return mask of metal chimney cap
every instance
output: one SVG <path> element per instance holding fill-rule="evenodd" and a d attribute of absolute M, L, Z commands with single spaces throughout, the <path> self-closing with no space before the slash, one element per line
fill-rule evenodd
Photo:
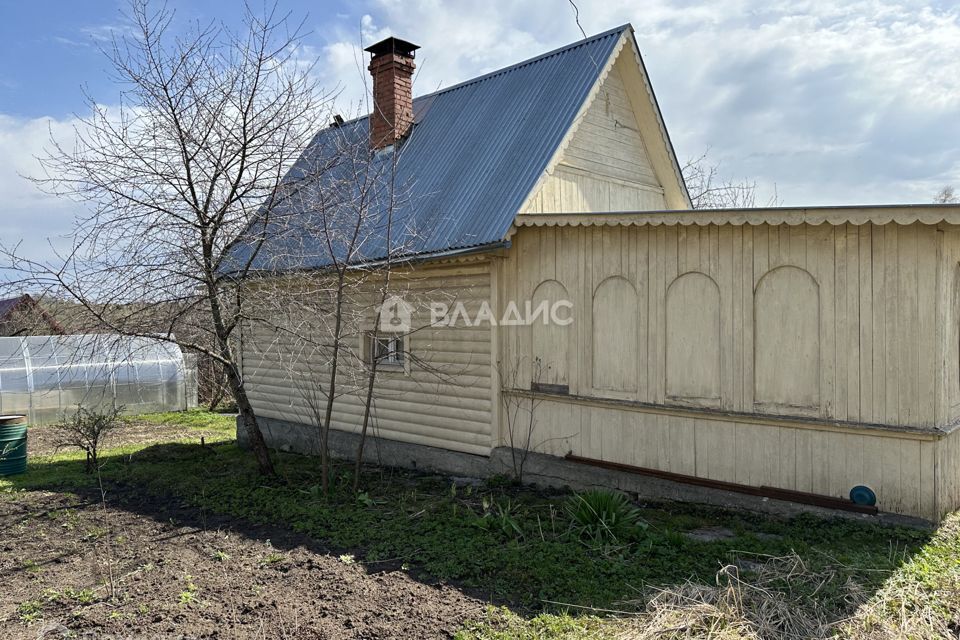
<path fill-rule="evenodd" d="M 374 57 L 391 53 L 395 53 L 412 58 L 414 57 L 414 51 L 420 48 L 419 46 L 410 42 L 397 38 L 391 36 L 366 48 L 365 51 L 370 52 Z"/>

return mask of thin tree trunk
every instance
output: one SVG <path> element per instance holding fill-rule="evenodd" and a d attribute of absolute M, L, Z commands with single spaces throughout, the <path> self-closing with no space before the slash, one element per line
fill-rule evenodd
<path fill-rule="evenodd" d="M 378 339 L 383 306 L 389 293 L 391 277 L 392 225 L 395 200 L 397 153 L 391 155 L 392 161 L 389 188 L 389 210 L 386 228 L 387 254 L 385 275 L 380 297 L 380 305 L 376 310 L 373 338 Z M 355 463 L 355 470 L 353 484 L 354 493 L 358 492 L 363 455 L 371 411 L 373 394 L 376 377 L 378 360 L 374 355 L 371 359 L 371 366 L 365 402 L 364 414 Z"/>
<path fill-rule="evenodd" d="M 329 481 L 329 473 L 328 436 L 330 429 L 335 394 L 342 327 L 343 300 L 345 275 L 342 270 L 338 275 L 333 350 L 325 413 L 324 418 L 324 424 L 320 426 L 321 432 L 321 479 L 323 495 L 328 495 Z"/>
<path fill-rule="evenodd" d="M 275 470 L 266 444 L 244 386 L 240 382 L 239 376 L 232 367 L 226 367 L 227 378 L 236 399 L 241 420 L 246 433 L 249 445 L 258 465 L 258 470 L 262 475 L 271 476 L 275 475 Z"/>
<path fill-rule="evenodd" d="M 222 401 L 226 391 L 226 387 L 224 383 L 223 376 L 219 374 L 217 363 L 208 358 L 209 364 L 211 383 L 213 387 L 208 398 L 208 410 L 215 411 Z M 222 367 L 218 368 L 222 370 Z"/>
<path fill-rule="evenodd" d="M 374 386 L 376 378 L 377 359 L 375 356 L 372 360 L 366 395 L 365 406 L 361 432 L 356 455 L 353 483 L 353 490 L 355 494 L 358 490 L 362 464 L 363 455 L 371 410 Z M 379 312 L 377 321 L 379 324 Z"/>

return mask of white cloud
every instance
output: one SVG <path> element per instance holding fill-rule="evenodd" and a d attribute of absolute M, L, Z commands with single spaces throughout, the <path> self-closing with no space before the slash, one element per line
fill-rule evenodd
<path fill-rule="evenodd" d="M 960 8 L 911 0 L 770 0 L 719 0 L 698 3 L 674 0 L 578 0 L 581 22 L 588 35 L 631 21 L 680 158 L 696 156 L 709 148 L 726 173 L 776 187 L 785 205 L 929 201 L 942 185 L 960 181 Z M 297 53 L 305 59 L 321 58 L 318 72 L 327 88 L 341 87 L 340 108 L 344 116 L 366 111 L 367 56 L 362 48 L 389 34 L 420 43 L 415 91 L 424 94 L 580 39 L 570 3 L 560 0 L 507 1 L 365 0 L 359 17 L 325 14 L 312 30 L 326 38 Z M 30 248 L 46 253 L 46 237 L 69 234 L 76 205 L 43 195 L 16 174 L 34 174 L 51 125 L 59 136 L 70 135 L 70 120 L 23 120 L 0 114 L 0 193 L 5 209 L 0 221 L 0 236 L 5 244 L 22 237 Z M 108 36 L 109 28 L 85 33 L 88 38 Z"/>
<path fill-rule="evenodd" d="M 683 157 L 699 155 L 707 147 L 728 172 L 777 187 L 786 204 L 928 201 L 941 184 L 960 183 L 960 154 L 954 142 L 960 135 L 960 10 L 911 0 L 793 1 L 720 0 L 704 4 L 673 0 L 579 0 L 580 20 L 589 35 L 628 21 L 633 24 L 677 151 Z M 359 25 L 334 29 L 324 53 L 325 79 L 336 79 L 344 88 L 343 97 L 355 106 L 364 94 L 365 59 L 359 47 L 391 33 L 421 44 L 415 90 L 422 94 L 518 61 L 580 38 L 569 3 L 559 0 L 473 2 L 426 0 L 377 0 L 364 6 L 367 13 Z"/>
<path fill-rule="evenodd" d="M 61 140 L 73 138 L 73 122 L 48 118 L 22 119 L 0 114 L 0 199 L 4 208 L 0 221 L 0 243 L 9 247 L 21 241 L 22 254 L 34 257 L 52 257 L 51 245 L 63 248 L 65 239 L 73 229 L 74 214 L 78 204 L 45 194 L 28 181 L 27 177 L 40 177 L 44 174 L 37 158 L 44 156 L 44 149 L 48 147 L 51 133 Z"/>

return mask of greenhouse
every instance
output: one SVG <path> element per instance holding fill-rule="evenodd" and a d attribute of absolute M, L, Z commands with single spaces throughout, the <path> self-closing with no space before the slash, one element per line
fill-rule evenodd
<path fill-rule="evenodd" d="M 91 407 L 107 405 L 121 406 L 128 413 L 180 410 L 196 405 L 196 373 L 188 366 L 178 346 L 161 340 L 110 335 L 59 335 L 0 338 L 0 414 L 25 414 L 30 424 L 50 424 L 77 410 L 78 406 Z"/>

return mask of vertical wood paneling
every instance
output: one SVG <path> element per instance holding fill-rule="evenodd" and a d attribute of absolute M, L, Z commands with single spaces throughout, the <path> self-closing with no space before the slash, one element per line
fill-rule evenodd
<path fill-rule="evenodd" d="M 817 413 L 823 400 L 820 387 L 820 374 L 824 358 L 820 328 L 822 295 L 813 276 L 803 269 L 790 265 L 780 265 L 764 275 L 757 286 L 754 301 L 756 386 L 755 391 L 758 410 L 779 413 L 795 413 L 802 410 L 808 415 Z M 828 350 L 825 357 L 831 357 Z"/>
<path fill-rule="evenodd" d="M 937 510 L 937 501 L 936 490 L 937 486 L 936 471 L 936 449 L 939 443 L 935 442 L 919 442 L 920 456 L 919 470 L 920 474 L 920 503 L 919 514 L 930 514 L 924 517 L 939 518 L 941 514 Z M 950 508 L 957 508 L 960 504 L 955 504 Z"/>
<path fill-rule="evenodd" d="M 886 309 L 885 281 L 886 275 L 886 226 L 877 226 L 872 228 L 871 251 L 872 317 L 867 320 L 871 322 L 874 348 L 872 352 L 873 404 L 873 422 L 881 423 L 888 417 L 886 397 L 887 391 L 887 366 L 888 350 L 886 346 L 886 323 L 885 319 Z"/>
<path fill-rule="evenodd" d="M 885 510 L 895 512 L 902 511 L 904 507 L 902 499 L 901 456 L 901 441 L 895 441 L 882 448 L 879 464 L 883 466 L 883 477 L 879 490 L 875 490 L 878 497 L 878 507 Z"/>
<path fill-rule="evenodd" d="M 898 289 L 895 296 L 897 303 L 898 324 L 897 341 L 899 382 L 898 387 L 898 421 L 907 424 L 917 424 L 918 415 L 918 388 L 919 366 L 916 331 L 918 324 L 917 292 L 918 280 L 917 225 L 901 227 L 898 267 Z"/>
<path fill-rule="evenodd" d="M 622 276 L 609 276 L 600 283 L 595 291 L 591 319 L 593 330 L 591 353 L 593 364 L 593 386 L 602 396 L 604 391 L 612 391 L 620 393 L 629 393 L 631 398 L 635 398 L 638 388 L 636 360 L 637 356 L 637 320 L 640 309 L 636 292 L 631 282 Z"/>
<path fill-rule="evenodd" d="M 606 277 L 619 276 L 634 284 L 640 309 L 636 321 L 636 391 L 627 399 L 671 404 L 666 392 L 667 290 L 680 275 L 695 270 L 711 276 L 719 287 L 720 407 L 736 411 L 756 412 L 754 303 L 758 281 L 779 265 L 807 270 L 817 282 L 820 298 L 819 415 L 824 418 L 907 426 L 929 426 L 960 413 L 960 384 L 953 385 L 958 375 L 942 369 L 957 364 L 944 355 L 944 348 L 956 350 L 955 322 L 939 305 L 945 289 L 954 294 L 941 272 L 956 259 L 957 249 L 937 249 L 938 242 L 949 248 L 960 234 L 943 234 L 922 225 L 822 225 L 699 226 L 522 228 L 515 238 L 504 274 L 512 274 L 520 286 L 504 283 L 502 295 L 523 294 L 544 279 L 554 277 L 566 283 L 575 303 L 570 391 L 590 394 L 593 365 L 591 309 L 596 288 Z M 856 481 L 880 488 L 885 504 L 928 514 L 944 500 L 931 461 L 943 458 L 937 447 L 885 438 L 751 425 L 733 428 L 668 417 L 606 415 L 612 425 L 606 436 L 587 433 L 605 428 L 603 418 L 585 409 L 576 419 L 583 427 L 577 446 L 607 453 L 629 463 L 720 478 L 732 474 L 803 490 L 843 496 Z M 504 348 L 519 348 L 522 338 L 503 339 Z"/>
<path fill-rule="evenodd" d="M 570 386 L 581 389 L 594 368 L 590 346 L 590 316 L 594 288 L 607 277 L 619 275 L 635 285 L 641 308 L 637 324 L 637 400 L 665 402 L 665 304 L 667 287 L 681 274 L 696 270 L 712 276 L 720 287 L 721 407 L 753 412 L 755 349 L 753 338 L 755 288 L 761 277 L 779 266 L 795 266 L 812 273 L 820 292 L 820 414 L 826 418 L 919 426 L 932 426 L 952 400 L 938 399 L 937 390 L 946 387 L 947 374 L 939 375 L 943 353 L 943 314 L 937 312 L 938 289 L 925 283 L 938 283 L 937 232 L 926 226 L 756 226 L 736 227 L 606 227 L 525 229 L 516 240 L 518 265 L 512 271 L 520 280 L 520 291 L 530 291 L 542 279 L 570 280 L 570 294 L 577 304 L 574 358 L 570 368 L 580 372 Z"/>
<path fill-rule="evenodd" d="M 880 463 L 883 459 L 883 447 L 886 443 L 884 439 L 880 438 L 870 438 L 865 441 L 863 447 L 863 457 L 866 462 L 864 464 L 861 483 L 878 491 L 884 486 L 885 467 Z"/>
<path fill-rule="evenodd" d="M 665 296 L 666 229 L 662 226 L 656 228 L 653 232 L 656 239 L 650 254 L 650 271 L 653 276 L 651 284 L 651 294 L 647 304 L 650 327 L 648 350 L 648 379 L 650 383 L 652 392 L 649 401 L 654 402 L 663 402 L 664 396 L 663 377 L 661 373 L 664 369 L 660 356 L 661 352 L 660 346 L 663 340 L 664 333 L 662 325 L 661 301 Z"/>
<path fill-rule="evenodd" d="M 717 256 L 718 268 L 717 281 L 720 288 L 721 308 L 721 344 L 732 344 L 732 350 L 721 351 L 721 407 L 727 410 L 737 410 L 738 400 L 740 390 L 737 379 L 739 372 L 739 360 L 737 352 L 740 347 L 740 338 L 737 331 L 739 314 L 738 301 L 739 296 L 734 284 L 735 273 L 739 263 L 732 228 L 728 226 L 718 228 Z"/>
<path fill-rule="evenodd" d="M 813 438 L 816 433 L 809 431 L 798 431 L 796 435 L 796 456 L 794 461 L 795 467 L 795 490 L 813 493 L 813 476 L 814 472 L 813 463 Z"/>
<path fill-rule="evenodd" d="M 835 492 L 830 485 L 831 474 L 830 469 L 832 459 L 829 433 L 818 431 L 811 432 L 812 444 L 811 467 L 811 492 L 826 495 L 830 495 Z"/>
<path fill-rule="evenodd" d="M 934 452 L 935 466 L 935 484 L 936 488 L 935 503 L 935 515 L 939 517 L 960 507 L 960 466 L 956 462 L 960 457 L 960 431 L 955 431 L 947 437 L 936 443 Z"/>
<path fill-rule="evenodd" d="M 885 307 L 884 311 L 886 340 L 885 345 L 887 354 L 885 364 L 886 368 L 885 375 L 885 422 L 898 422 L 900 418 L 899 409 L 899 388 L 898 371 L 902 370 L 902 359 L 901 346 L 898 340 L 899 332 L 898 313 L 899 303 L 897 295 L 899 280 L 899 227 L 887 225 L 885 229 L 885 240 L 884 289 Z"/>
<path fill-rule="evenodd" d="M 941 287 L 945 294 L 942 299 L 944 307 L 939 316 L 943 321 L 944 342 L 948 345 L 944 365 L 946 373 L 945 384 L 947 388 L 945 394 L 948 399 L 946 404 L 950 422 L 960 417 L 960 229 L 950 228 L 944 231 L 943 253 L 944 259 Z"/>
<path fill-rule="evenodd" d="M 818 246 L 818 259 L 815 272 L 820 286 L 821 320 L 821 373 L 820 377 L 821 391 L 821 416 L 836 416 L 837 398 L 835 389 L 838 377 L 836 371 L 837 336 L 835 316 L 836 308 L 836 252 L 834 239 L 838 228 L 822 226 L 818 228 L 819 237 Z"/>
<path fill-rule="evenodd" d="M 740 229 L 743 239 L 741 256 L 742 260 L 742 272 L 739 282 L 741 293 L 741 314 L 740 318 L 743 324 L 739 332 L 742 346 L 739 356 L 742 369 L 741 400 L 739 410 L 745 411 L 754 404 L 754 349 L 753 338 L 754 332 L 753 299 L 757 277 L 755 273 L 754 248 L 754 226 Z"/>
<path fill-rule="evenodd" d="M 651 342 L 649 309 L 650 285 L 649 270 L 650 234 L 638 228 L 631 228 L 631 242 L 637 248 L 636 263 L 636 278 L 640 309 L 638 346 L 639 344 L 638 362 L 640 386 L 639 393 L 639 399 L 643 401 L 650 401 L 651 395 L 651 382 L 649 364 L 649 346 Z"/>
<path fill-rule="evenodd" d="M 917 508 L 913 505 L 921 505 L 921 466 L 920 443 L 915 441 L 905 441 L 900 441 L 900 477 L 898 491 L 900 503 L 900 508 Z"/>
<path fill-rule="evenodd" d="M 836 312 L 828 315 L 832 317 L 832 326 L 826 333 L 836 336 L 835 348 L 831 349 L 826 344 L 825 357 L 833 360 L 836 383 L 834 387 L 834 415 L 841 420 L 849 419 L 848 413 L 847 334 L 845 330 L 846 314 L 846 303 L 848 255 L 847 237 L 844 225 L 834 229 L 835 285 L 832 303 Z"/>
<path fill-rule="evenodd" d="M 872 264 L 871 225 L 861 225 L 857 227 L 858 239 L 859 316 L 860 321 L 854 325 L 859 327 L 859 354 L 860 420 L 867 422 L 876 422 L 876 414 L 873 398 L 873 353 L 874 349 L 873 332 L 874 322 L 872 300 L 873 287 L 872 280 Z"/>
<path fill-rule="evenodd" d="M 912 423 L 921 426 L 932 426 L 937 424 L 937 396 L 938 382 L 936 374 L 938 357 L 937 350 L 937 298 L 939 294 L 938 267 L 939 241 L 942 236 L 935 228 L 918 225 L 916 299 L 917 329 L 915 333 L 917 370 L 916 391 L 916 418 Z"/>
<path fill-rule="evenodd" d="M 860 364 L 860 334 L 861 318 L 860 309 L 859 280 L 860 248 L 859 235 L 856 227 L 848 224 L 845 230 L 847 237 L 846 272 L 847 279 L 844 320 L 846 370 L 847 374 L 844 383 L 847 389 L 847 420 L 858 421 L 862 420 L 861 413 L 860 382 L 861 377 Z"/>

